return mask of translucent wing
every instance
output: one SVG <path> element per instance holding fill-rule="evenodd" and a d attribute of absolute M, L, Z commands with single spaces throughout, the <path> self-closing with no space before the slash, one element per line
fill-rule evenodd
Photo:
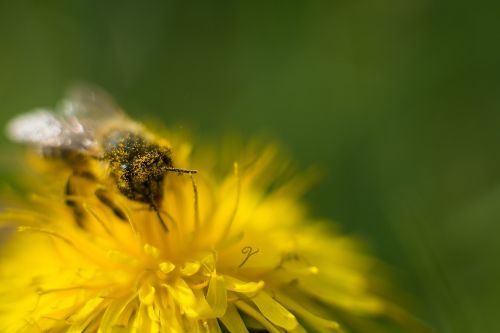
<path fill-rule="evenodd" d="M 42 108 L 16 117 L 7 125 L 7 134 L 10 139 L 17 142 L 27 143 L 40 148 L 44 147 L 80 151 L 95 154 L 99 149 L 100 142 L 107 133 L 117 129 L 136 131 L 140 129 L 140 125 L 127 118 L 120 108 L 108 94 L 96 87 L 80 84 L 70 89 L 58 107 L 56 113 Z"/>
<path fill-rule="evenodd" d="M 82 84 L 74 86 L 70 89 L 59 107 L 60 115 L 68 120 L 75 119 L 85 127 L 92 129 L 98 128 L 104 124 L 113 121 L 120 121 L 126 119 L 126 117 L 119 106 L 115 102 L 111 96 L 99 88 Z"/>
<path fill-rule="evenodd" d="M 49 147 L 76 150 L 89 150 L 97 144 L 96 137 L 99 132 L 113 124 L 123 125 L 132 122 L 127 120 L 125 115 L 111 97 L 99 88 L 87 85 L 80 84 L 69 89 L 65 97 L 59 105 L 56 112 L 44 109 L 40 109 L 18 116 L 10 121 L 7 127 L 7 135 L 13 141 L 25 143 L 40 147 Z"/>
<path fill-rule="evenodd" d="M 7 135 L 11 140 L 18 142 L 33 144 L 44 146 L 57 147 L 64 144 L 63 135 L 64 129 L 64 125 L 61 119 L 53 113 L 44 109 L 39 109 L 29 113 L 23 114 L 16 117 L 9 122 L 6 129 Z"/>
<path fill-rule="evenodd" d="M 6 131 L 9 138 L 13 141 L 30 144 L 34 146 L 41 147 L 62 148 L 74 150 L 88 150 L 96 143 L 90 131 L 86 130 L 79 122 L 74 119 L 66 119 L 48 110 L 43 109 L 39 109 L 18 116 L 14 118 L 8 123 Z"/>

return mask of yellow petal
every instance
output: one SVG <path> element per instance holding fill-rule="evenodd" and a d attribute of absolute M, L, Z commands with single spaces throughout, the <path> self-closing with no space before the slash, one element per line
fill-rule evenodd
<path fill-rule="evenodd" d="M 118 300 L 113 300 L 107 308 L 102 318 L 100 327 L 98 331 L 99 333 L 103 333 L 112 332 L 113 326 L 116 322 L 119 317 L 136 297 L 136 295 L 132 295 L 131 297 Z"/>
<path fill-rule="evenodd" d="M 305 330 L 303 326 L 299 325 L 296 328 L 289 332 L 292 333 L 307 333 L 307 331 Z"/>
<path fill-rule="evenodd" d="M 224 278 L 226 284 L 226 288 L 229 290 L 240 293 L 245 294 L 254 294 L 259 291 L 264 287 L 264 281 L 254 282 L 244 282 L 230 276 L 225 275 Z"/>
<path fill-rule="evenodd" d="M 147 308 L 147 312 L 149 317 L 151 321 L 158 322 L 159 322 L 160 313 L 159 312 L 157 308 L 153 305 L 149 305 Z"/>
<path fill-rule="evenodd" d="M 159 268 L 162 273 L 167 274 L 171 272 L 175 269 L 175 265 L 172 263 L 168 261 L 164 262 L 161 262 L 158 266 Z"/>
<path fill-rule="evenodd" d="M 355 292 L 343 289 L 336 288 L 327 282 L 317 278 L 313 283 L 300 283 L 301 288 L 321 300 L 329 304 L 340 306 L 354 312 L 361 314 L 381 314 L 384 310 L 384 305 L 379 298 L 362 290 Z"/>
<path fill-rule="evenodd" d="M 294 315 L 291 313 L 275 300 L 265 292 L 260 292 L 252 298 L 252 300 L 264 316 L 275 325 L 282 327 L 290 331 L 294 329 L 298 324 L 298 323 Z"/>
<path fill-rule="evenodd" d="M 212 333 L 220 333 L 222 332 L 218 322 L 216 319 L 212 319 L 205 322 L 204 325 L 206 329 L 207 332 Z"/>
<path fill-rule="evenodd" d="M 180 309 L 187 315 L 192 317 L 197 315 L 197 313 L 193 311 L 196 301 L 193 291 L 191 289 L 183 279 L 176 279 L 173 284 L 162 284 L 162 286 L 166 288 L 179 305 Z"/>
<path fill-rule="evenodd" d="M 248 330 L 245 325 L 242 319 L 235 306 L 231 304 L 228 304 L 225 315 L 221 318 L 220 318 L 222 322 L 226 328 L 230 333 L 248 333 Z"/>
<path fill-rule="evenodd" d="M 206 299 L 211 308 L 213 312 L 213 317 L 222 317 L 226 311 L 227 303 L 227 296 L 225 284 L 224 280 L 222 276 L 217 276 L 216 274 L 212 274 L 209 285 Z"/>
<path fill-rule="evenodd" d="M 198 272 L 198 271 L 200 268 L 200 262 L 196 261 L 188 261 L 182 266 L 180 270 L 182 275 L 187 276 L 191 276 Z"/>
<path fill-rule="evenodd" d="M 140 287 L 138 294 L 139 298 L 139 300 L 145 305 L 152 305 L 155 297 L 155 288 L 149 284 L 145 284 Z"/>
<path fill-rule="evenodd" d="M 103 298 L 97 297 L 88 301 L 80 311 L 75 315 L 70 318 L 70 321 L 75 321 L 67 331 L 67 333 L 79 333 L 84 331 L 95 319 L 99 315 L 99 311 L 95 310 L 103 303 Z"/>
<path fill-rule="evenodd" d="M 277 293 L 275 298 L 288 309 L 296 314 L 303 320 L 319 331 L 322 332 L 327 330 L 321 330 L 321 328 L 327 328 L 330 333 L 331 330 L 337 331 L 341 331 L 338 323 L 334 321 L 328 320 L 320 317 L 316 315 L 311 312 L 306 308 L 299 303 L 282 293 Z"/>
<path fill-rule="evenodd" d="M 246 323 L 248 327 L 253 328 L 260 330 L 264 329 L 271 333 L 279 333 L 283 332 L 279 329 L 272 323 L 260 312 L 252 306 L 245 302 L 240 300 L 235 302 L 235 305 L 243 312 L 248 315 L 245 319 L 245 323 Z"/>
<path fill-rule="evenodd" d="M 195 293 L 183 279 L 176 279 L 173 284 L 163 284 L 162 286 L 166 287 L 169 292 L 172 296 L 177 302 L 181 310 L 187 317 L 200 319 L 201 318 L 206 318 L 210 317 L 212 312 L 210 307 L 206 301 L 204 296 L 202 292 L 198 291 Z"/>
<path fill-rule="evenodd" d="M 72 322 L 79 322 L 88 318 L 99 306 L 103 302 L 103 298 L 101 297 L 96 297 L 87 301 L 83 307 L 81 308 L 79 312 L 72 316 L 68 319 Z"/>
<path fill-rule="evenodd" d="M 145 244 L 144 247 L 144 252 L 149 256 L 156 259 L 157 258 L 159 257 L 159 253 L 160 253 L 159 249 L 155 247 L 154 246 L 149 244 Z"/>

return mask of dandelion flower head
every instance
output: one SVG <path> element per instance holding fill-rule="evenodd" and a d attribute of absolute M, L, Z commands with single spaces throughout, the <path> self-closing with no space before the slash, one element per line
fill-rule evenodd
<path fill-rule="evenodd" d="M 78 191 L 70 195 L 64 190 L 74 170 L 61 161 L 30 155 L 24 160 L 24 178 L 29 187 L 29 196 L 4 209 L 1 218 L 4 227 L 16 230 L 2 246 L 0 254 L 0 332 L 255 332 L 347 332 L 350 328 L 371 327 L 366 331 L 375 332 L 374 326 L 365 326 L 373 317 L 389 315 L 393 306 L 375 291 L 372 272 L 375 261 L 363 254 L 357 242 L 334 231 L 331 224 L 310 217 L 300 198 L 306 183 L 302 174 L 292 175 L 275 146 L 250 145 L 239 149 L 220 149 L 194 144 L 177 133 L 157 134 L 158 143 L 171 148 L 175 165 L 198 169 L 195 175 L 167 173 L 163 183 L 160 211 L 156 212 L 143 203 L 128 199 L 119 192 L 106 162 L 95 160 L 86 162 L 99 181 L 79 177 L 71 180 Z M 104 199 L 95 193 L 104 188 L 110 194 Z M 80 208 L 79 217 L 75 217 L 75 204 Z"/>

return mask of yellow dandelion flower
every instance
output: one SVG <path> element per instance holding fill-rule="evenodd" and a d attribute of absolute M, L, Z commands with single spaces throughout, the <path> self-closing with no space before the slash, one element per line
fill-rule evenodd
<path fill-rule="evenodd" d="M 167 173 L 162 184 L 162 194 L 156 210 L 144 203 L 127 197 L 117 189 L 116 178 L 110 174 L 110 164 L 97 159 L 86 162 L 99 181 L 84 177 L 71 177 L 75 170 L 60 162 L 31 155 L 25 162 L 32 170 L 24 176 L 33 194 L 14 208 L 5 209 L 0 219 L 17 230 L 2 247 L 0 261 L 0 332 L 228 332 L 235 333 L 259 331 L 276 332 L 345 332 L 351 327 L 376 332 L 364 319 L 384 315 L 401 318 L 404 314 L 373 290 L 372 270 L 375 262 L 363 254 L 355 240 L 338 234 L 325 224 L 309 217 L 300 199 L 304 183 L 301 177 L 283 177 L 286 163 L 279 159 L 275 147 L 241 150 L 238 163 L 225 163 L 226 158 L 197 146 L 194 154 L 190 143 L 171 132 L 160 139 L 162 145 L 171 148 L 175 165 L 197 168 L 197 175 Z M 72 181 L 73 192 L 67 193 L 68 179 Z M 99 195 L 99 189 L 105 189 L 106 196 Z"/>

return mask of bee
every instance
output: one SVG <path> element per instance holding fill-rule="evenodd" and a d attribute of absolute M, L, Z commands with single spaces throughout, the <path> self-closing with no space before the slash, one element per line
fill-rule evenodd
<path fill-rule="evenodd" d="M 160 214 L 164 177 L 170 172 L 193 174 L 198 171 L 174 167 L 171 149 L 155 142 L 154 137 L 138 123 L 128 118 L 121 109 L 108 94 L 98 88 L 80 85 L 70 89 L 56 111 L 39 109 L 17 116 L 7 124 L 7 136 L 14 141 L 30 145 L 43 156 L 61 159 L 73 170 L 65 186 L 65 193 L 69 198 L 76 193 L 75 188 L 72 184 L 75 178 L 82 178 L 92 181 L 99 182 L 98 178 L 89 166 L 92 160 L 103 161 L 107 166 L 111 177 L 119 193 L 131 200 L 149 205 L 156 213 L 164 229 L 168 229 Z M 107 191 L 100 187 L 95 192 L 96 197 L 111 209 L 120 218 L 126 221 L 126 215 L 114 202 Z M 84 210 L 78 202 L 72 199 L 67 199 L 66 204 L 73 208 L 78 225 L 83 226 Z"/>

